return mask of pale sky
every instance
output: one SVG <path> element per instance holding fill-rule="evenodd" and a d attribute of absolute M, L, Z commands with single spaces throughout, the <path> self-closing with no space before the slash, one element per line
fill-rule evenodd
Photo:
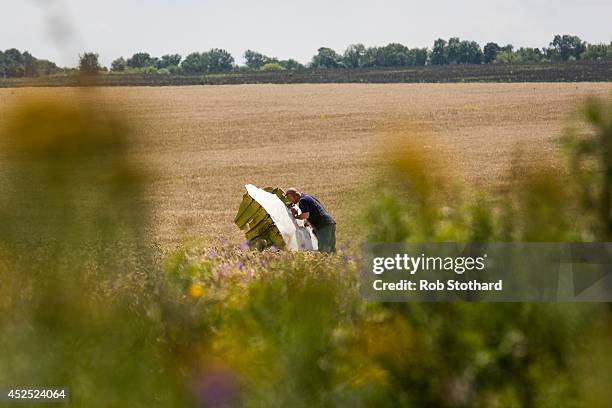
<path fill-rule="evenodd" d="M 612 38 L 612 0 L 439 0 L 411 1 L 389 0 L 243 0 L 219 1 L 173 0 L 0 0 L 2 19 L 0 26 L 0 49 L 14 48 L 30 51 L 35 57 L 49 59 L 63 66 L 76 66 L 79 52 L 92 51 L 98 52 L 104 66 L 119 56 L 129 57 L 135 52 L 144 51 L 156 56 L 168 53 L 179 53 L 184 56 L 193 51 L 205 51 L 214 47 L 228 49 L 240 64 L 244 50 L 253 49 L 282 59 L 294 58 L 306 64 L 319 47 L 326 46 L 341 52 L 351 43 L 362 43 L 366 45 L 384 45 L 390 42 L 399 42 L 411 47 L 431 47 L 435 38 L 457 36 L 483 44 L 489 41 L 518 46 L 542 47 L 547 45 L 555 34 L 574 34 L 589 42 L 609 42 Z"/>

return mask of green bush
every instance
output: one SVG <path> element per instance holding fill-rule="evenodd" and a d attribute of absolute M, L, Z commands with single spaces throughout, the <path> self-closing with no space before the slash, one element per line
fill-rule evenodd
<path fill-rule="evenodd" d="M 283 71 L 287 69 L 284 67 L 279 63 L 273 62 L 275 63 L 268 63 L 264 64 L 261 68 L 262 71 Z"/>
<path fill-rule="evenodd" d="M 521 62 L 520 56 L 518 54 L 511 52 L 505 51 L 501 51 L 499 52 L 498 52 L 493 62 L 496 63 L 504 64 L 515 63 Z"/>
<path fill-rule="evenodd" d="M 179 66 L 175 65 L 169 65 L 166 69 L 168 70 L 170 74 L 175 75 L 180 74 L 181 72 L 181 70 Z"/>

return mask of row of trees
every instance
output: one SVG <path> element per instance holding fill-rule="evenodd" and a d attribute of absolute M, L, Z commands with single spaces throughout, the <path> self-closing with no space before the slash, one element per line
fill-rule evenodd
<path fill-rule="evenodd" d="M 545 60 L 562 61 L 586 59 L 588 60 L 612 58 L 612 41 L 609 45 L 605 44 L 588 44 L 576 36 L 566 35 L 556 35 L 551 43 L 549 47 L 540 49 L 536 48 L 520 48 L 515 51 L 513 45 L 500 46 L 495 43 L 487 43 L 483 50 L 483 62 L 488 63 L 492 62 L 505 63 L 530 62 L 537 62 Z"/>
<path fill-rule="evenodd" d="M 411 49 L 401 44 L 392 43 L 382 47 L 366 47 L 361 44 L 350 45 L 342 55 L 329 48 L 320 48 L 309 66 L 316 68 L 331 68 L 388 67 L 456 64 L 511 63 L 549 61 L 562 61 L 586 59 L 612 59 L 612 44 L 588 44 L 576 36 L 566 35 L 556 35 L 548 46 L 542 49 L 536 48 L 520 48 L 516 51 L 512 45 L 502 46 L 493 42 L 487 43 L 483 48 L 475 41 L 462 40 L 456 36 L 447 40 L 441 39 L 436 40 L 431 50 L 424 48 L 417 48 Z"/>
<path fill-rule="evenodd" d="M 523 47 L 516 50 L 509 44 L 503 46 L 493 42 L 487 43 L 483 48 L 476 42 L 453 37 L 447 40 L 439 39 L 435 41 L 432 48 L 411 48 L 399 43 L 391 43 L 385 46 L 366 47 L 362 44 L 352 44 L 341 54 L 330 48 L 321 47 L 308 65 L 306 66 L 293 59 L 282 60 L 268 56 L 253 50 L 247 50 L 243 55 L 245 66 L 237 66 L 232 56 L 228 51 L 216 48 L 206 52 L 189 54 L 184 60 L 177 54 L 165 55 L 160 58 L 150 56 L 148 53 L 137 53 L 126 60 L 122 57 L 111 63 L 111 71 L 120 72 L 159 73 L 177 73 L 182 72 L 187 74 L 225 72 L 246 70 L 250 71 L 295 70 L 310 68 L 321 69 L 395 67 L 460 64 L 519 63 L 524 62 L 612 59 L 612 44 L 588 44 L 575 35 L 556 35 L 547 47 L 541 49 Z"/>
<path fill-rule="evenodd" d="M 233 56 L 227 51 L 222 49 L 214 48 L 206 52 L 195 52 L 188 55 L 184 58 L 178 54 L 167 54 L 160 57 L 153 57 L 149 54 L 144 52 L 140 52 L 127 59 L 121 57 L 113 61 L 111 65 L 111 71 L 116 72 L 157 73 L 167 73 L 172 74 L 180 72 L 188 73 L 221 72 L 225 72 L 233 70 L 235 66 Z"/>
<path fill-rule="evenodd" d="M 298 70 L 308 68 L 322 69 L 396 67 L 457 64 L 519 63 L 524 62 L 612 59 L 612 41 L 608 44 L 588 44 L 575 35 L 556 35 L 546 48 L 520 48 L 516 50 L 512 45 L 502 45 L 492 42 L 485 44 L 483 48 L 476 42 L 453 37 L 447 40 L 439 39 L 435 41 L 432 48 L 410 48 L 397 42 L 382 46 L 367 47 L 362 44 L 349 45 L 342 54 L 330 48 L 321 47 L 307 66 L 293 59 L 283 60 L 265 55 L 256 51 L 248 50 L 243 54 L 245 66 L 237 66 L 233 57 L 227 50 L 215 48 L 205 52 L 194 52 L 184 58 L 178 54 L 167 54 L 157 58 L 145 52 L 139 52 L 126 59 L 121 57 L 113 61 L 110 67 L 111 72 L 159 74 L 196 74 L 237 71 L 265 71 Z M 10 49 L 0 53 L 0 77 L 30 77 L 51 74 L 71 69 L 60 69 L 52 62 L 35 58 L 27 51 L 22 53 L 16 49 Z M 92 53 L 85 53 L 80 56 L 79 71 L 84 74 L 95 74 L 108 69 L 100 65 L 98 54 Z"/>
<path fill-rule="evenodd" d="M 195 52 L 188 55 L 183 59 L 180 54 L 168 54 L 159 58 L 151 56 L 147 53 L 137 53 L 126 60 L 122 57 L 113 61 L 111 65 L 111 72 L 128 72 L 145 73 L 158 72 L 171 74 L 181 72 L 189 74 L 196 73 L 203 73 L 228 72 L 241 68 L 236 66 L 233 56 L 227 50 L 214 48 L 205 52 Z M 247 50 L 244 55 L 246 64 L 242 69 L 257 70 L 302 69 L 306 67 L 293 59 L 283 60 L 267 56 L 251 50 Z"/>
<path fill-rule="evenodd" d="M 341 56 L 332 49 L 323 47 L 318 50 L 318 54 L 313 57 L 310 66 L 314 68 L 340 68 L 383 67 L 406 66 L 422 66 L 426 65 L 428 58 L 428 50 L 425 48 L 417 48 L 411 49 L 399 43 L 392 43 L 382 47 L 370 47 L 366 48 L 363 44 L 354 44 L 349 46 Z"/>
<path fill-rule="evenodd" d="M 280 60 L 274 57 L 269 57 L 253 50 L 247 50 L 243 56 L 245 60 L 245 68 L 253 70 L 290 70 L 303 69 L 306 67 L 295 59 Z"/>
<path fill-rule="evenodd" d="M 31 77 L 43 75 L 48 75 L 58 71 L 59 69 L 55 64 L 49 61 L 35 58 L 27 51 L 22 53 L 18 50 L 13 48 L 5 51 L 4 52 L 0 50 L 0 78 L 15 77 Z"/>

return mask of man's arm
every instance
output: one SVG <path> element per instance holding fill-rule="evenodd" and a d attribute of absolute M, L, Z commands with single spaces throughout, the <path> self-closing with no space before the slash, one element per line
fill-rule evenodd
<path fill-rule="evenodd" d="M 297 212 L 297 210 L 295 208 L 291 207 L 290 210 L 295 219 L 304 220 L 308 219 L 309 216 L 309 212 L 302 212 L 302 213 L 298 215 Z"/>
<path fill-rule="evenodd" d="M 310 214 L 310 210 L 312 209 L 311 201 L 310 197 L 304 197 L 299 200 L 298 206 L 302 212 L 294 218 L 301 220 L 306 220 L 308 219 Z"/>

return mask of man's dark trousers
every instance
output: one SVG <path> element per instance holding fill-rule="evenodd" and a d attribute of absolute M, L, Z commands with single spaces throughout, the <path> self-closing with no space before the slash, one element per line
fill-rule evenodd
<path fill-rule="evenodd" d="M 317 229 L 318 247 L 318 251 L 323 252 L 332 253 L 336 251 L 336 224 L 324 224 Z"/>

